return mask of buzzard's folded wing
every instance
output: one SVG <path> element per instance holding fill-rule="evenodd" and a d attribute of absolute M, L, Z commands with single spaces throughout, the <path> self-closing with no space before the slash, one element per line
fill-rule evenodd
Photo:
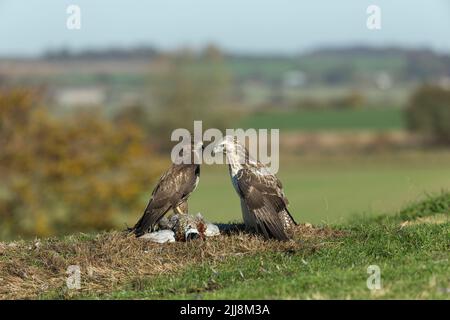
<path fill-rule="evenodd" d="M 273 175 L 260 175 L 250 168 L 245 168 L 239 171 L 237 181 L 239 192 L 250 213 L 254 214 L 258 230 L 267 238 L 275 238 L 279 240 L 288 240 L 290 236 L 286 233 L 285 226 L 284 217 L 287 212 L 284 196 L 278 185 L 280 181 Z"/>
<path fill-rule="evenodd" d="M 184 203 L 191 192 L 195 189 L 197 177 L 196 172 L 196 167 L 192 165 L 172 165 L 167 172 L 164 173 L 152 193 L 152 196 L 145 210 L 143 215 L 133 228 L 136 235 L 139 236 L 143 234 L 154 227 L 163 216 L 171 209 Z"/>

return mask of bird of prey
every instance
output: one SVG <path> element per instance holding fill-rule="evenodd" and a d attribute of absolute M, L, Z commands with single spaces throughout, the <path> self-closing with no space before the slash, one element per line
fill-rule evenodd
<path fill-rule="evenodd" d="M 186 164 L 175 161 L 161 177 L 153 191 L 151 197 L 143 215 L 131 230 L 138 237 L 148 232 L 153 230 L 163 216 L 171 209 L 177 214 L 188 213 L 188 205 L 187 201 L 190 195 L 195 189 L 199 181 L 200 173 L 200 165 L 192 161 Z M 191 144 L 184 146 L 178 157 L 182 157 L 191 152 L 191 159 L 200 157 L 200 153 L 203 148 L 202 141 L 195 143 L 191 139 Z"/>
<path fill-rule="evenodd" d="M 240 198 L 241 206 L 244 222 L 247 228 L 261 234 L 267 239 L 273 238 L 284 241 L 289 240 L 292 236 L 292 228 L 297 224 L 287 209 L 288 201 L 284 193 L 282 185 L 280 181 L 266 166 L 250 157 L 247 149 L 231 136 L 225 136 L 225 138 L 216 145 L 213 150 L 214 153 L 223 152 L 226 156 L 232 183 L 236 191 Z"/>

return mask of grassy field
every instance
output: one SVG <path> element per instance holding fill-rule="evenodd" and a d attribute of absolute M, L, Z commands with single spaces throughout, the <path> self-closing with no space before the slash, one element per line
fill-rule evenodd
<path fill-rule="evenodd" d="M 397 214 L 370 218 L 364 217 L 355 218 L 345 223 L 326 225 L 301 225 L 296 229 L 294 240 L 290 242 L 265 241 L 258 237 L 240 232 L 225 234 L 207 240 L 161 245 L 140 240 L 122 233 L 115 232 L 87 235 L 82 234 L 56 239 L 0 243 L 0 298 L 83 299 L 213 299 L 221 298 L 230 299 L 318 299 L 331 298 L 376 299 L 380 298 L 449 299 L 450 279 L 449 249 L 450 219 L 450 193 L 442 193 L 416 204 L 411 205 Z M 68 265 L 79 265 L 81 273 L 81 289 L 71 291 L 66 287 L 67 269 Z M 369 290 L 366 283 L 369 276 L 367 270 L 371 264 L 380 267 L 381 289 Z"/>
<path fill-rule="evenodd" d="M 329 223 L 340 222 L 354 214 L 377 215 L 397 210 L 410 201 L 420 200 L 426 192 L 435 192 L 442 189 L 450 190 L 450 152 L 439 152 L 427 153 L 410 153 L 386 154 L 366 156 L 312 156 L 306 157 L 294 156 L 282 156 L 279 175 L 290 203 L 290 210 L 298 221 L 314 223 L 324 222 Z M 202 166 L 201 180 L 196 192 L 190 197 L 190 208 L 192 213 L 199 212 L 212 221 L 226 222 L 241 219 L 239 200 L 232 186 L 226 166 Z M 129 224 L 136 222 L 130 219 Z"/>
<path fill-rule="evenodd" d="M 388 109 L 384 108 L 378 108 L 376 109 L 346 110 L 301 111 L 291 112 L 272 112 L 252 114 L 244 118 L 238 127 L 249 128 L 273 128 L 283 130 L 300 130 L 304 131 L 335 130 L 395 130 L 404 128 L 404 122 L 402 110 L 392 108 Z"/>

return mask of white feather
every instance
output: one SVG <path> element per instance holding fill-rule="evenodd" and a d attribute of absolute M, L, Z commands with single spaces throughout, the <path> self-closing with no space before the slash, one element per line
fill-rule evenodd
<path fill-rule="evenodd" d="M 162 230 L 154 232 L 148 233 L 147 233 L 138 238 L 143 239 L 150 240 L 150 241 L 158 243 L 175 242 L 175 235 L 173 231 L 169 230 Z"/>

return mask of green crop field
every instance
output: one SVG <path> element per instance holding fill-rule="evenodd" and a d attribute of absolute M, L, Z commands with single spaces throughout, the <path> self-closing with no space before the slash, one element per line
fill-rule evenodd
<path fill-rule="evenodd" d="M 368 215 L 380 214 L 398 209 L 406 203 L 420 199 L 427 192 L 438 191 L 442 189 L 450 190 L 450 151 L 439 153 L 425 153 L 389 154 L 373 156 L 345 156 L 323 157 L 313 156 L 305 158 L 301 157 L 282 157 L 279 174 L 289 200 L 291 211 L 299 221 L 315 223 L 322 222 L 337 222 L 356 213 L 364 213 Z M 190 209 L 191 213 L 200 212 L 210 220 L 224 222 L 241 219 L 239 201 L 232 186 L 226 165 L 202 166 L 201 180 L 196 192 L 190 197 Z"/>
<path fill-rule="evenodd" d="M 389 109 L 384 108 L 380 109 L 341 110 L 306 111 L 288 112 L 272 112 L 252 114 L 244 118 L 239 125 L 244 128 L 274 128 L 284 130 L 300 130 L 307 131 L 330 130 L 391 130 L 402 129 L 405 127 L 402 110 L 393 108 Z"/>

